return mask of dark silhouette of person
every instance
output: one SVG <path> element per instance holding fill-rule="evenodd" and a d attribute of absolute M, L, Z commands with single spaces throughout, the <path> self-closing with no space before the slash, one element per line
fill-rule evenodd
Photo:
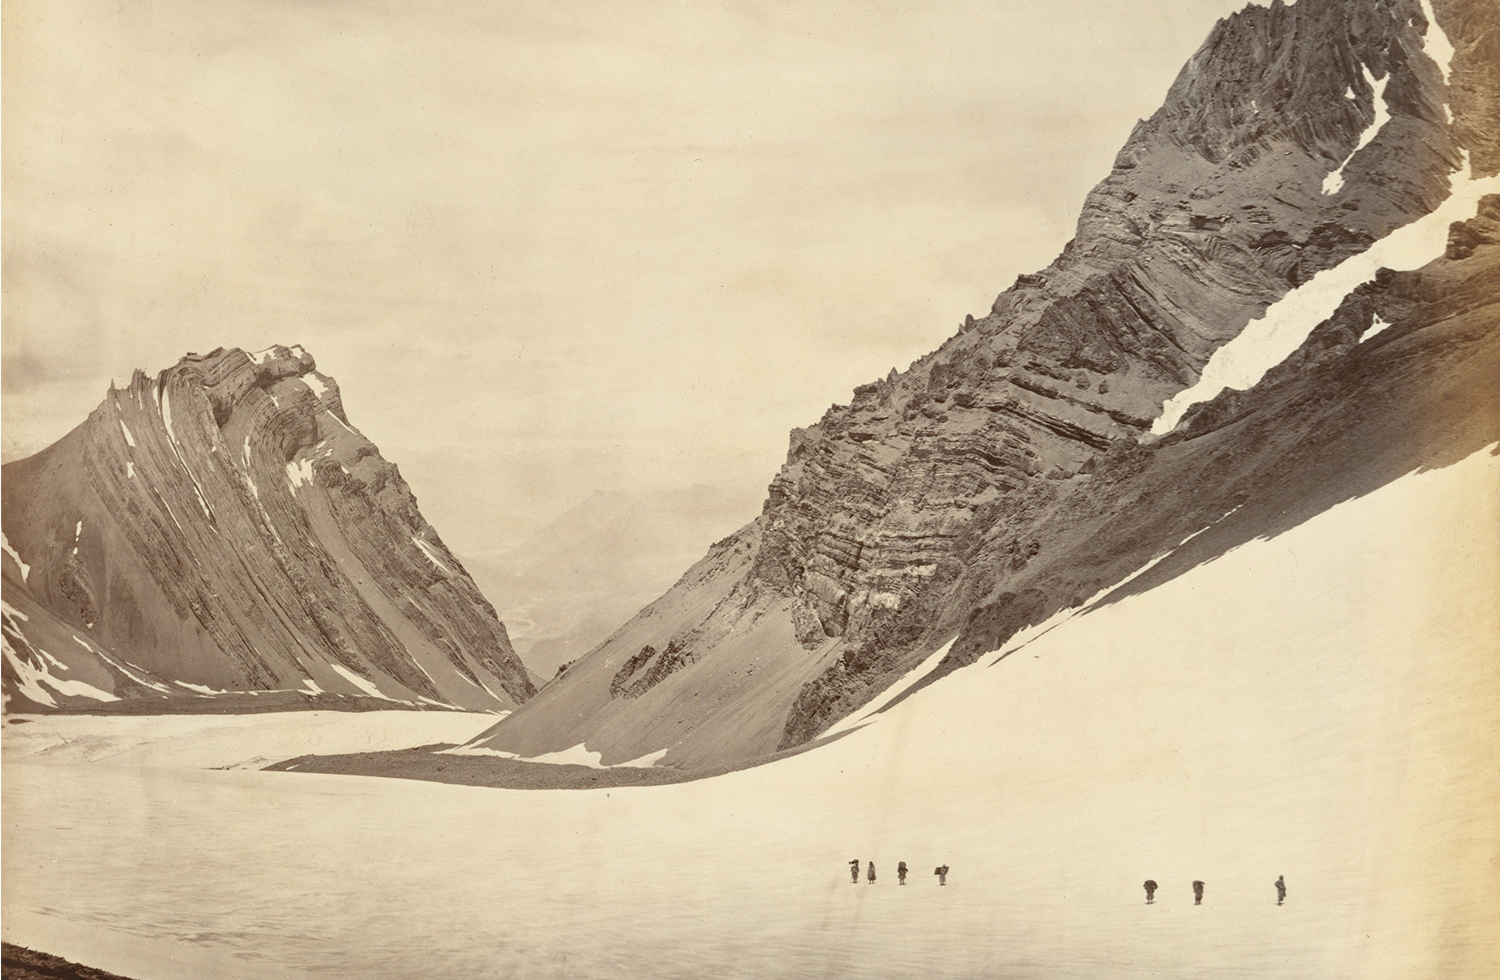
<path fill-rule="evenodd" d="M 874 884 L 876 880 L 876 870 L 873 861 L 869 861 L 867 869 L 867 884 Z"/>
<path fill-rule="evenodd" d="M 849 862 L 851 877 L 851 883 L 857 884 L 859 879 L 860 863 L 859 859 L 854 859 Z"/>
<path fill-rule="evenodd" d="M 907 864 L 903 861 L 898 863 L 898 884 L 904 886 L 908 870 Z"/>
<path fill-rule="evenodd" d="M 1194 880 L 1192 886 L 1195 899 L 1195 905 L 1201 905 L 1205 884 L 1202 880 Z"/>
<path fill-rule="evenodd" d="M 1146 893 L 1146 904 L 1154 904 L 1154 894 L 1158 886 L 1154 880 L 1149 879 L 1145 881 L 1143 886 Z"/>
<path fill-rule="evenodd" d="M 1275 887 L 1278 895 L 1277 904 L 1278 906 L 1282 905 L 1285 899 L 1287 891 L 1283 876 L 1278 876 L 1275 883 Z"/>
<path fill-rule="evenodd" d="M 940 886 L 946 884 L 946 879 L 949 869 L 947 865 L 942 865 L 935 868 L 934 872 L 939 878 Z"/>

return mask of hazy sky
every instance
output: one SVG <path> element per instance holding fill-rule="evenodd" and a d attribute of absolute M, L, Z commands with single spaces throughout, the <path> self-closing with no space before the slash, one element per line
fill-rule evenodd
<path fill-rule="evenodd" d="M 1045 266 L 1071 235 L 1079 206 L 1139 117 L 1149 115 L 1216 19 L 1244 5 L 1226 0 L 926 0 L 922 2 L 547 2 L 393 3 L 284 0 L 11 0 L 3 5 L 3 429 L 7 460 L 42 448 L 84 419 L 113 379 L 168 366 L 186 351 L 302 343 L 341 385 L 350 419 L 401 466 L 428 516 L 457 551 L 492 548 L 598 489 L 644 489 L 715 483 L 759 493 L 781 465 L 789 428 L 810 423 L 855 387 L 930 351 L 1020 274 Z"/>

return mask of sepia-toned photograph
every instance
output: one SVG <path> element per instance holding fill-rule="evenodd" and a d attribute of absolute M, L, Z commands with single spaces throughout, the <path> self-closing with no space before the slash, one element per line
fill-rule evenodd
<path fill-rule="evenodd" d="M 3 658 L 0 662 L 0 958 L 4 980 L 1207 980 L 1472 980 L 1500 975 L 1500 11 L 1494 0 L 575 0 L 11 0 L 0 11 L 0 500 Z"/>

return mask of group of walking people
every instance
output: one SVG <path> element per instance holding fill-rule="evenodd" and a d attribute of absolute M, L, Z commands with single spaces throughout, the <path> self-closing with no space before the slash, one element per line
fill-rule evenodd
<path fill-rule="evenodd" d="M 1278 876 L 1274 884 L 1277 894 L 1277 906 L 1283 905 L 1287 892 L 1284 876 Z M 1201 880 L 1193 880 L 1192 885 L 1195 905 L 1201 905 L 1204 896 L 1205 882 Z M 1158 888 L 1156 880 L 1147 879 L 1143 886 L 1146 893 L 1146 904 L 1154 904 L 1154 895 Z M 871 873 L 873 879 L 873 865 Z"/>
<path fill-rule="evenodd" d="M 852 858 L 849 862 L 851 878 L 851 884 L 858 884 L 861 868 L 861 860 Z M 898 884 L 905 886 L 908 872 L 906 861 L 899 861 L 897 868 Z M 946 879 L 949 869 L 945 863 L 935 868 L 934 873 L 939 879 L 939 885 L 946 885 Z M 873 861 L 868 861 L 867 866 L 867 884 L 874 884 L 877 878 L 876 869 Z"/>

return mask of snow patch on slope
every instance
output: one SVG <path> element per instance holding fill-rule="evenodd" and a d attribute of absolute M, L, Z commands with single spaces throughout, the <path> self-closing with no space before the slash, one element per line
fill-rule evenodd
<path fill-rule="evenodd" d="M 1450 224 L 1473 217 L 1481 196 L 1500 193 L 1500 176 L 1473 178 L 1465 152 L 1463 167 L 1449 197 L 1436 210 L 1388 234 L 1363 252 L 1321 272 L 1268 307 L 1262 317 L 1251 321 L 1238 336 L 1218 349 L 1208 361 L 1197 383 L 1168 399 L 1150 431 L 1161 436 L 1173 430 L 1191 405 L 1211 399 L 1227 388 L 1245 390 L 1257 384 L 1265 372 L 1293 353 L 1317 325 L 1331 316 L 1348 293 L 1373 278 L 1381 266 L 1401 271 L 1418 268 L 1444 253 Z"/>
<path fill-rule="evenodd" d="M 174 454 L 193 485 L 196 497 L 205 516 L 211 519 L 212 515 L 210 511 L 200 485 L 186 461 L 174 430 L 169 390 L 164 385 L 160 391 L 160 407 L 165 429 Z"/>
<path fill-rule="evenodd" d="M 6 602 L 0 601 L 0 612 L 8 629 L 6 634 L 0 634 L 0 654 L 10 666 L 16 678 L 16 688 L 18 693 L 35 703 L 49 707 L 57 707 L 56 699 L 42 685 L 49 687 L 59 695 L 70 697 L 83 697 L 103 702 L 120 700 L 117 696 L 81 681 L 56 678 L 46 668 L 46 662 L 67 670 L 56 658 L 27 641 L 21 631 L 20 623 L 29 621 L 29 617 Z M 44 662 L 40 665 L 32 663 L 21 655 L 12 644 L 9 633 L 13 633 L 27 646 L 38 653 Z"/>
<path fill-rule="evenodd" d="M 1390 79 L 1389 75 L 1377 81 L 1366 65 L 1361 67 L 1366 80 L 1373 90 L 1374 120 L 1363 132 L 1355 148 L 1340 164 L 1336 169 L 1325 177 L 1322 187 L 1322 194 L 1329 195 L 1337 193 L 1342 187 L 1344 182 L 1343 173 L 1349 163 L 1375 136 L 1389 120 L 1390 116 L 1384 96 L 1386 86 Z M 1350 90 L 1349 96 L 1354 95 Z"/>
<path fill-rule="evenodd" d="M 1423 40 L 1423 49 L 1440 69 L 1445 86 L 1450 83 L 1451 63 L 1455 50 L 1445 31 L 1438 25 L 1430 0 L 1420 0 L 1423 13 L 1428 22 L 1428 28 Z M 1451 112 L 1448 119 L 1451 123 Z"/>
<path fill-rule="evenodd" d="M 133 448 L 136 446 L 132 433 L 122 418 L 119 422 L 123 434 L 129 446 Z"/>
<path fill-rule="evenodd" d="M 31 566 L 24 562 L 5 536 L 0 531 L 0 546 L 3 546 L 3 551 L 12 558 L 19 567 L 21 571 L 23 582 L 29 584 L 29 574 Z"/>
<path fill-rule="evenodd" d="M 441 560 L 433 547 L 419 537 L 414 535 L 412 540 L 433 564 L 446 574 L 452 575 L 452 570 Z"/>
<path fill-rule="evenodd" d="M 312 461 L 308 459 L 302 459 L 288 464 L 286 468 L 290 485 L 294 494 L 297 487 L 312 483 L 314 474 Z"/>
<path fill-rule="evenodd" d="M 205 686 L 179 680 L 172 682 L 183 688 L 208 696 L 229 693 L 226 691 L 218 690 Z"/>
<path fill-rule="evenodd" d="M 130 680 L 137 684 L 162 693 L 171 693 L 169 689 L 162 684 L 148 680 L 134 673 L 125 666 L 109 657 L 102 649 L 98 648 L 75 634 L 72 639 L 86 650 L 103 660 Z"/>
<path fill-rule="evenodd" d="M 330 663 L 329 666 L 360 690 L 369 695 L 384 700 L 391 701 L 395 700 L 382 693 L 374 684 L 350 670 L 337 663 Z"/>

